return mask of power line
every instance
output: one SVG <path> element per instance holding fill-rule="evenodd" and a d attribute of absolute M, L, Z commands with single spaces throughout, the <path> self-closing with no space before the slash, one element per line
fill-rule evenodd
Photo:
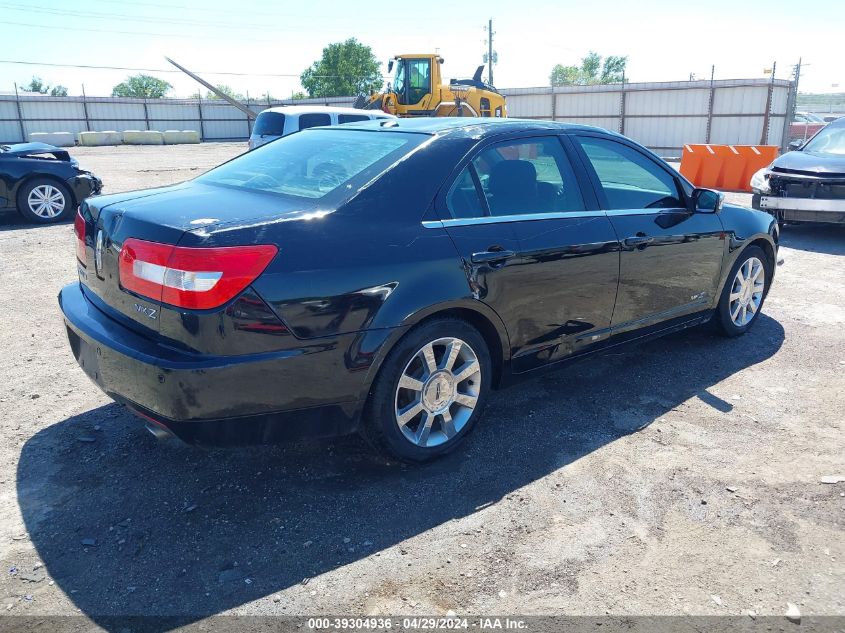
<path fill-rule="evenodd" d="M 151 24 L 167 24 L 201 26 L 216 28 L 282 31 L 289 31 L 294 29 L 282 28 L 266 24 L 249 24 L 201 20 L 189 18 L 169 18 L 165 19 L 109 12 L 99 12 L 59 9 L 37 5 L 29 5 L 23 6 L 6 3 L 0 3 L 0 8 L 4 8 L 29 13 L 37 13 L 60 16 L 117 20 L 129 20 Z"/>
<path fill-rule="evenodd" d="M 162 33 L 142 31 L 127 31 L 111 29 L 98 29 L 67 26 L 57 26 L 19 22 L 3 20 L 0 24 L 29 27 L 41 29 L 68 30 L 78 32 L 93 32 L 115 34 L 135 35 L 182 38 L 188 38 L 219 42 L 219 37 L 208 36 L 190 35 L 182 33 Z M 270 43 L 279 44 L 279 39 L 262 39 L 249 37 L 249 41 L 253 42 Z"/>
<path fill-rule="evenodd" d="M 40 62 L 17 60 L 0 60 L 0 63 L 22 65 L 85 69 L 108 70 L 134 71 L 139 72 L 155 72 L 181 74 L 182 71 L 170 69 L 94 65 Z M 264 77 L 299 78 L 302 73 L 251 73 L 216 71 L 199 71 L 193 71 L 198 74 L 252 77 Z M 315 75 L 315 77 L 324 78 L 329 78 L 352 77 L 351 75 Z"/>

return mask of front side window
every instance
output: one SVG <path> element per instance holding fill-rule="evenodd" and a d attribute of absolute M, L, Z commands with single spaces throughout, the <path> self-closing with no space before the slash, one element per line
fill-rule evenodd
<path fill-rule="evenodd" d="M 679 195 L 677 181 L 671 174 L 640 152 L 626 145 L 612 140 L 592 137 L 576 137 L 597 175 L 606 198 L 609 209 L 682 208 L 686 206 Z"/>
<path fill-rule="evenodd" d="M 318 199 L 337 191 L 352 193 L 360 186 L 375 177 L 391 164 L 420 144 L 426 137 L 421 135 L 335 129 L 315 130 L 289 135 L 244 154 L 200 176 L 196 180 L 203 183 L 310 199 Z"/>
<path fill-rule="evenodd" d="M 331 125 L 331 118 L 329 114 L 325 113 L 310 113 L 306 114 L 299 115 L 299 131 L 313 127 L 326 126 Z"/>
<path fill-rule="evenodd" d="M 483 191 L 491 216 L 522 214 L 584 211 L 585 205 L 574 172 L 564 152 L 560 142 L 556 137 L 544 137 L 503 142 L 485 149 L 471 163 Z"/>

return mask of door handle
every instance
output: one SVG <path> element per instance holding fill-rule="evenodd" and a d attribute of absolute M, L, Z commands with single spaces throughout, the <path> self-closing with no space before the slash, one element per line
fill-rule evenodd
<path fill-rule="evenodd" d="M 516 256 L 515 251 L 505 250 L 495 250 L 491 249 L 483 252 L 479 252 L 471 254 L 471 261 L 476 264 L 493 263 L 499 263 Z"/>
<path fill-rule="evenodd" d="M 631 247 L 635 247 L 644 246 L 653 242 L 654 241 L 654 237 L 647 236 L 643 234 L 639 234 L 635 236 L 629 237 L 624 239 L 624 245 Z"/>

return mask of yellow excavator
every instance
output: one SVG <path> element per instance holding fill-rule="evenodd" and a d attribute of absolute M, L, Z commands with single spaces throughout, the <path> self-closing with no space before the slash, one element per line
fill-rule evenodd
<path fill-rule="evenodd" d="M 507 116 L 505 97 L 492 86 L 483 82 L 480 77 L 484 67 L 480 65 L 471 79 L 451 80 L 449 84 L 442 84 L 441 66 L 445 62 L 438 54 L 408 55 L 397 55 L 388 62 L 388 74 L 393 73 L 393 79 L 383 93 L 373 93 L 367 98 L 361 98 L 357 106 L 366 109 L 377 109 L 401 117 L 503 117 Z"/>

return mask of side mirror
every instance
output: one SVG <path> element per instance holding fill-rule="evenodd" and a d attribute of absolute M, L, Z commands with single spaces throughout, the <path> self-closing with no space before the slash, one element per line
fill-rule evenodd
<path fill-rule="evenodd" d="M 394 60 L 390 59 L 388 63 L 387 70 L 387 71 L 389 75 L 392 71 L 394 64 Z"/>
<path fill-rule="evenodd" d="M 697 188 L 693 190 L 692 197 L 696 212 L 718 213 L 723 205 L 725 198 L 724 193 L 709 189 Z"/>
<path fill-rule="evenodd" d="M 788 151 L 796 151 L 800 150 L 804 143 L 804 141 L 800 139 L 796 139 L 789 142 L 788 147 Z"/>

